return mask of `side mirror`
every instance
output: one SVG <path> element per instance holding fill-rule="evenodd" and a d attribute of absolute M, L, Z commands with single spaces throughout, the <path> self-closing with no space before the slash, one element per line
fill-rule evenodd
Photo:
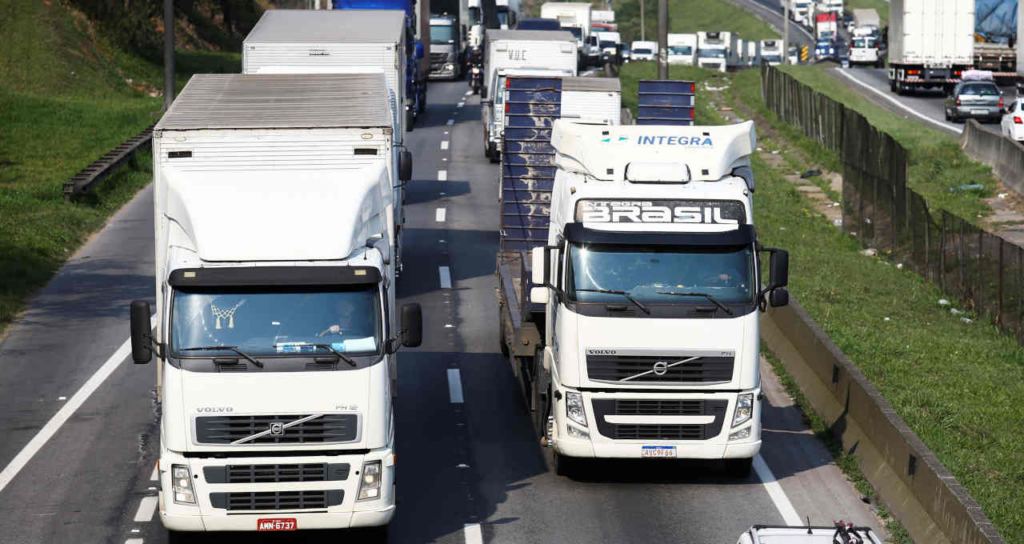
<path fill-rule="evenodd" d="M 424 47 L 422 42 L 415 42 L 414 57 L 417 60 L 424 58 Z"/>
<path fill-rule="evenodd" d="M 418 303 L 403 304 L 401 315 L 402 339 L 402 345 L 406 347 L 419 347 L 422 342 L 422 312 L 421 307 Z"/>
<path fill-rule="evenodd" d="M 399 156 L 399 181 L 404 182 L 410 181 L 412 177 L 412 165 L 413 161 L 411 152 L 407 150 L 401 150 Z"/>
<path fill-rule="evenodd" d="M 547 304 L 549 300 L 549 289 L 546 287 L 533 287 L 530 291 L 529 298 L 532 303 L 539 304 Z"/>
<path fill-rule="evenodd" d="M 769 298 L 769 303 L 771 307 L 781 307 L 789 305 L 789 295 L 788 290 L 780 288 L 771 291 Z"/>
<path fill-rule="evenodd" d="M 134 300 L 130 306 L 130 336 L 132 359 L 135 364 L 146 364 L 151 361 L 153 349 L 151 344 L 152 340 L 151 331 L 152 333 L 150 306 L 148 302 L 141 300 Z"/>
<path fill-rule="evenodd" d="M 482 84 L 480 93 L 481 99 L 486 101 L 488 97 L 488 87 L 487 85 L 483 85 Z"/>
<path fill-rule="evenodd" d="M 771 249 L 770 264 L 771 281 L 770 285 L 772 289 L 788 286 L 788 251 L 780 249 Z"/>
<path fill-rule="evenodd" d="M 534 247 L 531 252 L 531 280 L 534 285 L 541 286 L 547 284 L 547 247 Z M 531 291 L 531 300 L 533 299 L 533 295 Z"/>

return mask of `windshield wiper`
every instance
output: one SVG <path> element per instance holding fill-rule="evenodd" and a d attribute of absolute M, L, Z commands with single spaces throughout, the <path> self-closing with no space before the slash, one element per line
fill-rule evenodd
<path fill-rule="evenodd" d="M 704 297 L 719 307 L 729 315 L 733 315 L 733 312 L 711 295 L 706 293 L 690 292 L 674 292 L 669 291 L 665 292 L 657 292 L 657 294 L 666 295 L 690 297 Z"/>
<path fill-rule="evenodd" d="M 225 350 L 230 350 L 236 353 L 259 368 L 264 368 L 265 365 L 261 362 L 253 358 L 236 347 L 238 346 L 229 346 L 221 345 L 219 346 L 215 346 L 193 347 L 180 349 L 179 351 L 202 351 Z"/>
<path fill-rule="evenodd" d="M 331 344 L 323 343 L 309 343 L 297 344 L 280 343 L 272 345 L 275 348 L 287 345 L 297 347 L 311 346 L 311 347 L 327 349 L 339 358 L 353 367 L 357 367 L 358 365 L 355 361 L 343 353 L 335 349 Z"/>
<path fill-rule="evenodd" d="M 607 294 L 614 294 L 621 295 L 630 301 L 647 314 L 650 315 L 651 311 L 628 292 L 620 290 L 592 289 L 574 289 L 578 292 L 589 292 Z"/>

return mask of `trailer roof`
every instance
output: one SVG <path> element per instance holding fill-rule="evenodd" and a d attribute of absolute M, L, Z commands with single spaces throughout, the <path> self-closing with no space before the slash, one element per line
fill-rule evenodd
<path fill-rule="evenodd" d="M 616 78 L 588 77 L 562 77 L 562 91 L 578 91 L 615 92 L 621 92 L 621 87 L 620 80 Z"/>
<path fill-rule="evenodd" d="M 266 10 L 255 26 L 245 39 L 244 43 L 398 43 L 403 39 L 405 12 L 398 10 L 282 10 Z"/>
<path fill-rule="evenodd" d="M 224 74 L 195 74 L 154 129 L 156 130 L 327 128 L 356 127 L 392 127 L 385 76 L 381 73 L 366 74 L 317 74 L 307 75 L 285 74 L 259 75 Z"/>
<path fill-rule="evenodd" d="M 536 41 L 571 41 L 575 42 L 576 38 L 568 31 L 519 30 L 489 30 L 486 34 L 488 41 L 507 40 Z"/>

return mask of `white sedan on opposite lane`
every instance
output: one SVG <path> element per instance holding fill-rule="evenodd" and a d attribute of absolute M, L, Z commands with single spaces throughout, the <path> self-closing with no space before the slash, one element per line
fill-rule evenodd
<path fill-rule="evenodd" d="M 1018 97 L 1010 102 L 1001 119 L 1001 133 L 1005 136 L 1013 140 L 1020 142 L 1024 142 L 1024 97 Z"/>

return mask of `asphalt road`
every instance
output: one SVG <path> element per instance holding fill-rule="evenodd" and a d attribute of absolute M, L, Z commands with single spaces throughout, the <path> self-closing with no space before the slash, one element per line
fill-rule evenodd
<path fill-rule="evenodd" d="M 405 543 L 618 542 L 729 543 L 751 524 L 810 518 L 815 525 L 843 519 L 874 526 L 879 524 L 809 430 L 767 366 L 762 365 L 765 392 L 763 465 L 746 480 L 729 479 L 715 463 L 594 463 L 580 480 L 556 476 L 550 469 L 550 452 L 539 446 L 508 362 L 499 354 L 493 259 L 498 246 L 497 167 L 483 158 L 478 97 L 467 97 L 465 82 L 432 83 L 427 120 L 408 135 L 407 144 L 415 156 L 414 179 L 408 190 L 404 273 L 398 284 L 399 303 L 420 302 L 425 316 L 424 345 L 400 353 L 397 407 L 398 510 L 388 541 Z M 128 303 L 135 298 L 153 298 L 152 198 L 148 189 L 134 199 L 60 271 L 0 344 L 0 468 L 0 541 L 12 544 L 51 542 L 139 544 L 165 542 L 166 536 L 154 511 L 157 482 L 151 480 L 158 450 L 159 408 L 155 398 L 155 365 L 136 366 L 127 361 Z M 274 542 L 361 541 L 361 534 L 309 533 L 265 539 Z M 249 533 L 196 538 L 196 542 L 264 542 Z M 452 390 L 463 392 L 462 403 L 452 402 Z"/>

